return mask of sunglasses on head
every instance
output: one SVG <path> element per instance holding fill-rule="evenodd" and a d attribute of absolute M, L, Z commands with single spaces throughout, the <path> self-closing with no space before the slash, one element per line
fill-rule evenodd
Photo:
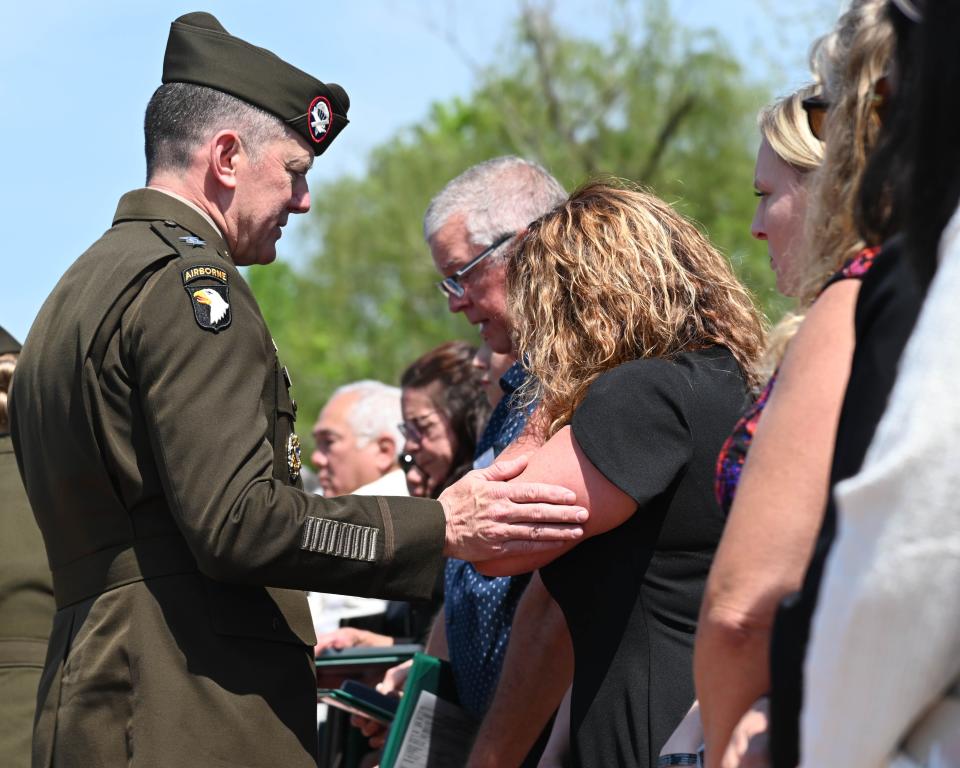
<path fill-rule="evenodd" d="M 824 142 L 826 116 L 830 103 L 820 95 L 815 95 L 802 100 L 801 104 L 807 116 L 808 126 L 811 133 L 817 140 Z"/>
<path fill-rule="evenodd" d="M 500 237 L 465 265 L 450 276 L 446 277 L 437 284 L 438 289 L 448 297 L 460 298 L 464 295 L 465 289 L 461 281 L 466 275 L 491 255 L 501 246 L 516 235 L 516 233 L 507 233 Z"/>
<path fill-rule="evenodd" d="M 827 112 L 831 104 L 821 94 L 803 99 L 801 104 L 806 114 L 810 131 L 814 137 L 820 141 L 824 141 Z M 882 76 L 873 85 L 871 95 L 872 107 L 881 123 L 885 121 L 887 108 L 890 100 L 890 84 L 887 76 Z"/>

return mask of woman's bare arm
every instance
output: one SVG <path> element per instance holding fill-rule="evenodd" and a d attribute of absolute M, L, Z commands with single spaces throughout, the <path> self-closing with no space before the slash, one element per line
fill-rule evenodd
<path fill-rule="evenodd" d="M 860 281 L 846 279 L 828 288 L 813 306 L 787 351 L 774 389 L 758 425 L 721 543 L 711 570 L 701 611 L 694 657 L 695 679 L 704 728 L 708 766 L 717 766 L 736 724 L 754 701 L 767 692 L 770 631 L 778 600 L 800 586 L 824 512 L 838 418 L 850 369 L 854 343 L 853 315 Z"/>
<path fill-rule="evenodd" d="M 547 482 L 560 484 L 576 493 L 576 505 L 585 507 L 591 514 L 584 526 L 584 535 L 580 540 L 608 531 L 626 521 L 636 511 L 636 502 L 612 483 L 587 459 L 574 438 L 571 428 L 567 426 L 560 430 L 530 456 L 528 466 L 515 480 L 520 481 Z M 495 561 L 476 563 L 477 570 L 489 576 L 514 575 L 529 572 L 545 565 L 571 549 L 578 542 L 568 542 L 547 551 L 513 556 Z M 523 442 L 511 447 L 501 455 L 525 452 Z"/>

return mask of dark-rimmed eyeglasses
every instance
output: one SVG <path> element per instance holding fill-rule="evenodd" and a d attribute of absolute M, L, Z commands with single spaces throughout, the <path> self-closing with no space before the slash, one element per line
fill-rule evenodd
<path fill-rule="evenodd" d="M 403 437 L 408 440 L 416 442 L 420 442 L 424 436 L 428 435 L 431 429 L 436 422 L 431 418 L 435 412 L 424 414 L 416 419 L 406 420 L 399 423 L 397 427 Z"/>
<path fill-rule="evenodd" d="M 801 104 L 807 116 L 808 125 L 811 133 L 817 140 L 824 142 L 826 118 L 830 103 L 820 95 L 815 95 L 802 100 Z"/>
<path fill-rule="evenodd" d="M 503 235 L 456 272 L 437 283 L 438 289 L 448 297 L 461 298 L 466 290 L 460 280 L 509 240 L 514 237 L 516 233 L 509 233 Z"/>

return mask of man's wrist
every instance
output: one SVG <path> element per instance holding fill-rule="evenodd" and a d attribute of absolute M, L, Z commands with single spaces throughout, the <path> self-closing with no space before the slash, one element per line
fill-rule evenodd
<path fill-rule="evenodd" d="M 437 500 L 441 507 L 443 513 L 444 523 L 444 533 L 443 556 L 448 557 L 456 557 L 457 544 L 455 540 L 454 527 L 451 522 L 452 516 L 452 510 L 450 507 L 449 497 L 444 498 L 448 491 L 444 491 Z"/>

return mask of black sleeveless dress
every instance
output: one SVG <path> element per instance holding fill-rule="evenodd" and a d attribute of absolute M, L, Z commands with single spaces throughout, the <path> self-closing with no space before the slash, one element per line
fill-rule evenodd
<path fill-rule="evenodd" d="M 740 368 L 726 348 L 714 347 L 669 360 L 649 359 L 631 361 L 601 376 L 591 387 L 572 421 L 573 435 L 588 458 L 605 477 L 637 502 L 637 511 L 620 527 L 586 541 L 541 570 L 543 581 L 564 612 L 574 643 L 575 669 L 571 707 L 571 758 L 575 766 L 655 766 L 660 749 L 695 699 L 692 675 L 692 655 L 695 626 L 706 578 L 725 521 L 713 494 L 714 467 L 719 449 L 749 400 Z"/>

